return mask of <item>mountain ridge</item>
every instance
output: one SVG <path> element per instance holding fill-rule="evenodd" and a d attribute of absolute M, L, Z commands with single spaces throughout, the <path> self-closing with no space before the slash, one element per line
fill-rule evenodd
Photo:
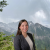
<path fill-rule="evenodd" d="M 50 36 L 50 28 L 48 28 L 38 23 L 35 23 L 35 25 L 32 21 L 28 21 L 29 28 L 28 31 L 29 32 L 33 34 L 33 32 L 35 36 L 47 36 L 48 33 Z M 8 24 L 0 22 L 0 31 L 1 29 L 1 28 L 6 31 L 10 32 L 11 35 L 13 33 L 16 34 L 18 27 L 19 22 L 15 22 L 9 23 Z M 5 33 L 7 32 L 2 31 Z"/>
<path fill-rule="evenodd" d="M 50 28 L 48 28 L 38 23 L 35 23 L 35 25 L 32 21 L 28 21 L 29 28 L 28 31 L 29 32 L 33 34 L 34 34 L 36 47 L 39 49 L 44 49 L 46 45 L 46 48 L 49 50 L 50 48 L 50 44 L 49 46 L 50 42 Z M 7 24 L 3 23 L 0 23 L 0 32 L 2 32 L 6 34 L 7 35 L 15 34 L 14 35 L 16 36 L 17 31 L 18 27 L 18 23 L 20 22 L 17 22 L 13 23 L 15 22 Z"/>

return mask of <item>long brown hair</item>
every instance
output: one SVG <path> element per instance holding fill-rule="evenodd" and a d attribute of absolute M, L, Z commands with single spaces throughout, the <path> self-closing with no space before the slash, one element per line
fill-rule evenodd
<path fill-rule="evenodd" d="M 23 34 L 22 33 L 19 27 L 20 27 L 23 22 L 27 22 L 28 25 L 28 23 L 24 18 L 22 21 L 21 19 L 18 25 L 18 28 L 16 36 L 19 35 Z"/>

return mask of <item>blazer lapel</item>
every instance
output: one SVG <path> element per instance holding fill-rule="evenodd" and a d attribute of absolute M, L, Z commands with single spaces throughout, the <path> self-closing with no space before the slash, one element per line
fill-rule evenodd
<path fill-rule="evenodd" d="M 22 34 L 20 36 L 21 48 L 25 50 L 30 50 L 30 47 L 28 43 Z"/>

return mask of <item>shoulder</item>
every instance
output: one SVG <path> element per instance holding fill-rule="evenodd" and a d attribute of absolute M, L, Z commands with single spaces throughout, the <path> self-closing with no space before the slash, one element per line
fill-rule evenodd
<path fill-rule="evenodd" d="M 31 33 L 27 33 L 29 35 L 33 35 Z"/>
<path fill-rule="evenodd" d="M 32 38 L 33 37 L 32 33 L 27 33 L 28 36 Z"/>
<path fill-rule="evenodd" d="M 14 37 L 14 40 L 16 40 L 20 39 L 19 36 L 20 35 L 18 35 Z"/>

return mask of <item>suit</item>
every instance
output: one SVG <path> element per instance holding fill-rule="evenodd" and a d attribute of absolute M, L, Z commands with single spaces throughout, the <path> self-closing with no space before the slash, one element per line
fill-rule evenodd
<path fill-rule="evenodd" d="M 17 35 L 14 39 L 14 49 L 17 50 L 30 50 L 30 46 L 29 45 L 22 34 L 21 35 Z M 35 50 L 35 45 L 33 37 L 31 33 L 27 33 L 28 37 L 29 36 L 33 43 L 33 46 L 34 50 Z"/>

